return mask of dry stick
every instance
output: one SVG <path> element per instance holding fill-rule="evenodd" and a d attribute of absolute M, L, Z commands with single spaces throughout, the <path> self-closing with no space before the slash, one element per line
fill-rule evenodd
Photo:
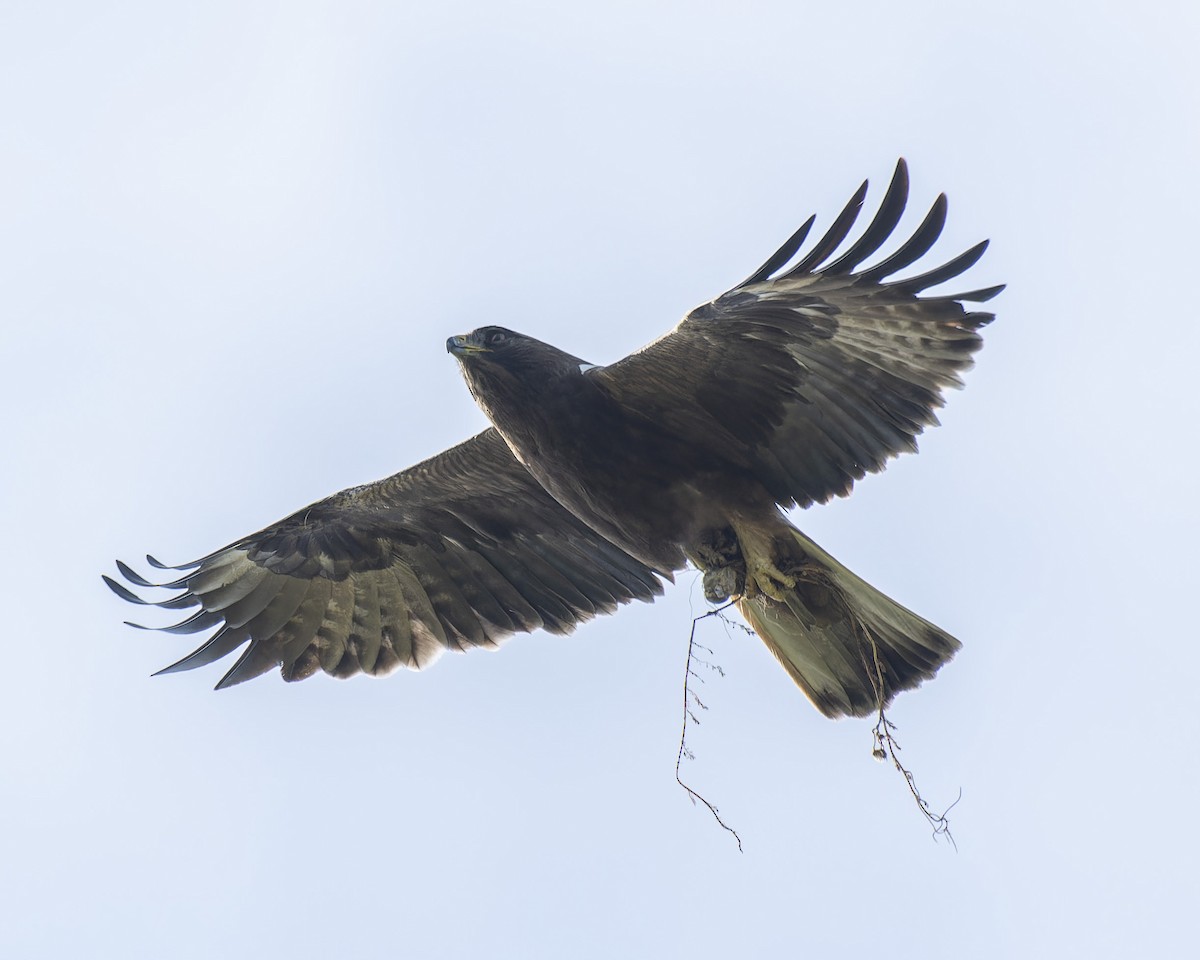
<path fill-rule="evenodd" d="M 870 648 L 873 664 L 869 665 L 863 660 L 875 692 L 878 711 L 876 724 L 873 729 L 873 756 L 880 761 L 889 757 L 894 766 L 903 776 L 920 812 L 932 827 L 934 840 L 943 834 L 957 852 L 957 846 L 950 829 L 947 814 L 961 800 L 961 788 L 956 800 L 940 814 L 934 813 L 917 788 L 913 774 L 899 761 L 898 752 L 901 748 L 893 733 L 896 727 L 887 717 L 885 711 L 886 700 L 882 665 L 876 640 L 865 624 L 847 605 L 847 610 L 859 636 L 860 642 L 865 639 Z"/>
<path fill-rule="evenodd" d="M 894 766 L 906 780 L 908 787 L 922 814 L 933 829 L 934 840 L 943 835 L 957 851 L 957 845 L 951 832 L 947 814 L 956 806 L 961 799 L 962 794 L 961 787 L 955 800 L 940 814 L 933 812 L 928 803 L 920 794 L 913 775 L 898 759 L 897 753 L 901 748 L 891 732 L 897 728 L 888 720 L 881 709 L 878 716 L 878 721 L 872 732 L 874 739 L 873 755 L 880 761 L 889 756 Z"/>
<path fill-rule="evenodd" d="M 707 808 L 720 826 L 734 836 L 740 853 L 743 852 L 742 842 L 738 832 L 724 822 L 715 806 L 682 780 L 680 771 L 682 762 L 686 755 L 689 759 L 693 756 L 686 746 L 686 737 L 689 720 L 700 723 L 691 709 L 693 699 L 703 709 L 707 708 L 691 690 L 690 685 L 691 677 L 696 676 L 692 667 L 694 655 L 696 629 L 699 621 L 715 615 L 728 622 L 726 617 L 720 617 L 723 611 L 734 605 L 733 600 L 722 606 L 709 611 L 693 619 L 688 647 L 683 692 L 683 718 L 680 742 L 675 769 L 676 782 L 686 791 L 693 802 L 699 801 Z"/>

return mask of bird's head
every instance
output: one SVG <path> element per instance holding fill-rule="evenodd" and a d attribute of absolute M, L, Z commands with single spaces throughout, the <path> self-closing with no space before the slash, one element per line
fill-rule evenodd
<path fill-rule="evenodd" d="M 467 334 L 449 337 L 446 343 L 446 350 L 465 364 L 477 359 L 485 359 L 489 362 L 503 362 L 502 358 L 513 352 L 516 344 L 530 339 L 509 329 L 497 326 L 486 326 L 474 330 Z"/>
<path fill-rule="evenodd" d="M 549 344 L 499 326 L 487 326 L 447 339 L 447 351 L 456 357 L 471 393 L 494 422 L 506 411 L 538 402 L 550 393 L 560 393 L 564 378 L 578 378 L 591 365 Z"/>
<path fill-rule="evenodd" d="M 476 329 L 465 335 L 453 336 L 446 341 L 447 351 L 457 358 L 469 382 L 475 377 L 509 376 L 522 380 L 533 378 L 542 381 L 564 375 L 578 374 L 581 368 L 590 366 L 579 359 L 551 345 L 500 326 L 484 326 Z"/>

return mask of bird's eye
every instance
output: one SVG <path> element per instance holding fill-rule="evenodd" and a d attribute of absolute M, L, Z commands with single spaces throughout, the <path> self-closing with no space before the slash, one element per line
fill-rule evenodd
<path fill-rule="evenodd" d="M 487 341 L 491 344 L 498 344 L 502 342 L 506 339 L 506 335 L 502 332 L 497 331 L 490 334 Z"/>

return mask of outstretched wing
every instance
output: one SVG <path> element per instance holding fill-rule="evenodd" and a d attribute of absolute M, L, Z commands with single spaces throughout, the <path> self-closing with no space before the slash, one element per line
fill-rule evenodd
<path fill-rule="evenodd" d="M 250 643 L 217 688 L 243 682 L 280 665 L 286 680 L 302 679 L 321 669 L 340 678 L 362 672 L 381 675 L 399 666 L 426 668 L 445 650 L 496 646 L 506 635 L 543 628 L 557 634 L 632 599 L 652 600 L 663 588 L 651 571 L 566 512 L 519 464 L 495 429 L 491 429 L 386 480 L 340 492 L 191 564 L 169 568 L 148 557 L 154 567 L 187 572 L 167 584 L 153 584 L 118 560 L 119 572 L 135 587 L 166 586 L 184 591 L 156 605 L 171 609 L 198 608 L 190 617 L 165 632 L 192 633 L 219 627 L 199 649 L 161 672 L 186 670 L 213 662 Z M 107 584 L 126 601 L 149 603 L 107 576 Z"/>
<path fill-rule="evenodd" d="M 865 181 L 823 237 L 790 268 L 816 218 L 810 218 L 761 268 L 732 290 L 692 311 L 674 330 L 635 354 L 594 373 L 625 406 L 656 420 L 702 449 L 752 470 L 780 504 L 805 506 L 849 493 L 854 481 L 882 468 L 891 456 L 916 449 L 916 436 L 937 421 L 934 411 L 943 404 L 943 388 L 957 385 L 982 342 L 978 332 L 994 315 L 965 309 L 964 303 L 986 301 L 1004 289 L 998 286 L 952 295 L 920 297 L 921 291 L 961 275 L 984 254 L 986 240 L 941 266 L 904 279 L 888 279 L 918 261 L 933 246 L 945 222 L 947 201 L 941 194 L 915 233 L 890 255 L 864 270 L 858 268 L 888 240 L 904 212 L 908 191 L 907 167 L 901 159 L 877 215 L 858 239 L 836 258 L 860 211 L 868 188 Z"/>

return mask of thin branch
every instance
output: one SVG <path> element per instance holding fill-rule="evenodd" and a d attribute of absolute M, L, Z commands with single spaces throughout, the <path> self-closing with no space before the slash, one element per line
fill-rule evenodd
<path fill-rule="evenodd" d="M 901 773 L 915 802 L 922 815 L 931 826 L 933 839 L 944 836 L 957 852 L 957 845 L 951 832 L 947 814 L 961 799 L 961 787 L 955 801 L 940 813 L 935 813 L 918 789 L 912 772 L 901 763 L 898 755 L 901 748 L 894 735 L 896 727 L 888 718 L 885 711 L 887 699 L 883 676 L 883 668 L 877 643 L 872 633 L 857 615 L 850 611 L 851 618 L 861 639 L 865 639 L 871 651 L 872 664 L 865 664 L 877 701 L 877 721 L 872 731 L 873 741 L 872 755 L 878 760 L 890 759 L 896 770 Z"/>
<path fill-rule="evenodd" d="M 686 791 L 693 803 L 698 801 L 706 807 L 720 826 L 731 834 L 737 842 L 739 852 L 743 851 L 740 835 L 722 819 L 717 808 L 704 797 L 682 780 L 681 767 L 684 758 L 691 759 L 695 757 L 686 744 L 689 721 L 698 724 L 699 720 L 692 709 L 693 703 L 703 710 L 708 709 L 691 688 L 691 679 L 704 680 L 694 670 L 693 663 L 699 663 L 723 674 L 719 667 L 695 657 L 697 647 L 712 653 L 710 649 L 697 644 L 695 638 L 697 626 L 700 621 L 709 617 L 716 616 L 728 623 L 728 618 L 721 616 L 723 611 L 734 605 L 733 601 L 693 618 L 688 646 L 683 689 L 683 716 L 681 734 L 675 769 L 676 782 Z"/>
<path fill-rule="evenodd" d="M 933 840 L 944 836 L 956 851 L 957 845 L 951 832 L 948 814 L 961 800 L 962 792 L 960 787 L 956 800 L 940 813 L 936 813 L 922 796 L 917 788 L 913 774 L 899 760 L 898 753 L 901 748 L 894 736 L 895 725 L 888 720 L 881 707 L 877 722 L 872 732 L 874 743 L 872 753 L 878 760 L 891 759 L 894 766 L 903 776 L 920 811 L 932 828 Z"/>

